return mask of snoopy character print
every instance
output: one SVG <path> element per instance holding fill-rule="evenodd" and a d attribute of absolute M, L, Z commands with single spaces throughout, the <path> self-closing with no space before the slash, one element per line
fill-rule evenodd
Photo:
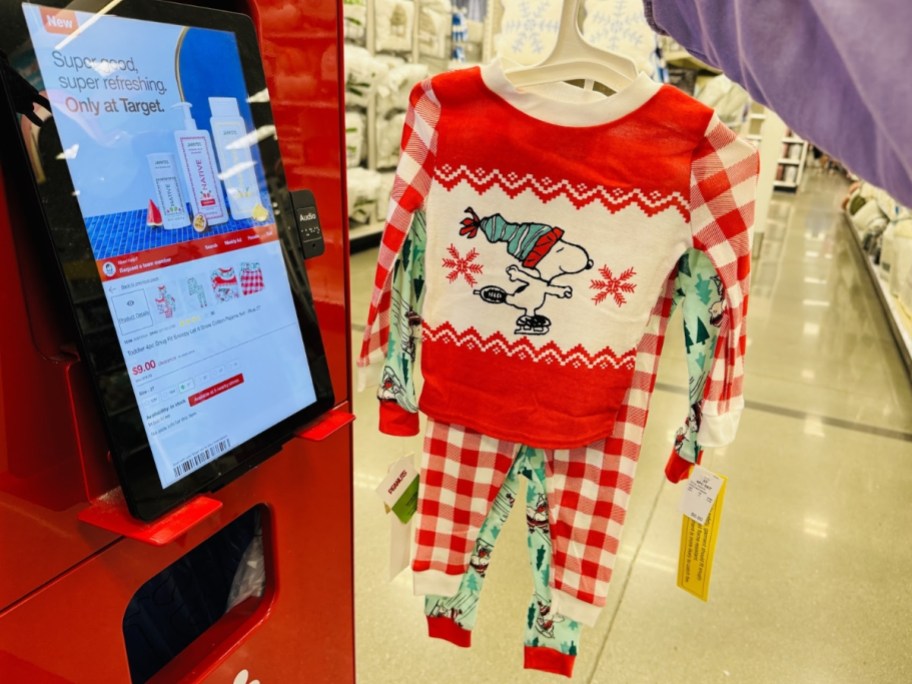
<path fill-rule="evenodd" d="M 507 265 L 504 286 L 488 285 L 472 291 L 484 301 L 493 304 L 505 304 L 521 311 L 513 334 L 532 335 L 546 335 L 551 329 L 551 320 L 541 312 L 550 299 L 569 299 L 574 295 L 572 286 L 565 283 L 566 277 L 593 268 L 593 263 L 585 249 L 579 245 L 565 241 L 563 228 L 540 223 L 515 223 L 508 221 L 499 213 L 482 218 L 470 207 L 465 210 L 469 215 L 461 221 L 460 235 L 474 240 L 479 232 L 492 244 L 502 244 L 504 250 L 519 263 Z"/>

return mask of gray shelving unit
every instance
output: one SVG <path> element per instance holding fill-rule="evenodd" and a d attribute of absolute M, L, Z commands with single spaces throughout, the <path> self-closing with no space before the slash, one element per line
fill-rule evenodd
<path fill-rule="evenodd" d="M 904 320 L 908 318 L 900 308 L 896 298 L 890 293 L 887 285 L 879 276 L 875 265 L 870 257 L 864 252 L 859 234 L 852 223 L 850 216 L 844 213 L 845 225 L 852 237 L 850 241 L 856 247 L 857 253 L 872 281 L 873 287 L 882 306 L 887 320 L 910 379 L 912 382 L 912 335 Z"/>

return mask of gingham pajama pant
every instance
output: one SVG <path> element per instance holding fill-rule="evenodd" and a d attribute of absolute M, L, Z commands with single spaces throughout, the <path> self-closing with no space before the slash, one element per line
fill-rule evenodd
<path fill-rule="evenodd" d="M 636 466 L 636 459 L 607 450 L 608 439 L 575 449 L 545 449 L 546 486 L 553 548 L 552 599 L 555 611 L 589 625 L 595 624 L 600 608 L 604 606 Z M 417 512 L 417 548 L 413 563 L 416 593 L 450 596 L 457 592 L 482 524 L 522 444 L 495 439 L 461 427 L 429 420 L 421 468 L 422 489 Z"/>
<path fill-rule="evenodd" d="M 450 597 L 429 595 L 424 598 L 429 636 L 445 640 L 462 647 L 469 647 L 478 615 L 478 606 L 488 568 L 493 561 L 494 549 L 515 502 L 520 501 L 521 480 L 527 481 L 524 505 L 527 534 L 527 547 L 532 578 L 532 598 L 525 615 L 524 656 L 524 668 L 558 674 L 571 677 L 580 644 L 580 625 L 576 621 L 552 614 L 549 582 L 551 574 L 552 544 L 547 514 L 546 489 L 545 461 L 543 450 L 521 447 L 495 499 L 490 512 L 480 530 L 469 568 L 462 577 L 458 593 Z"/>

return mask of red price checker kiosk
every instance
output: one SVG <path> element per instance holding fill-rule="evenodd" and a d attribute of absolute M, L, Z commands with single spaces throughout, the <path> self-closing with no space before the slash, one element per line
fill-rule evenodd
<path fill-rule="evenodd" d="M 276 0 L 203 0 L 207 7 L 147 0 L 5 0 L 0 6 L 0 565 L 0 682 L 78 682 L 354 682 L 351 480 L 352 431 L 341 55 L 341 7 L 336 3 L 287 3 Z"/>

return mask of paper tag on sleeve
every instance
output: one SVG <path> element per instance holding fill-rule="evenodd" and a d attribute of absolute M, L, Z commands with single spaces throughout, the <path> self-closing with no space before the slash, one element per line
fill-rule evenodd
<path fill-rule="evenodd" d="M 702 525 L 706 523 L 711 509 L 718 496 L 723 484 L 723 478 L 696 464 L 692 470 L 683 496 L 679 505 L 679 512 Z"/>
<path fill-rule="evenodd" d="M 376 489 L 377 493 L 383 501 L 388 510 L 392 510 L 402 523 L 408 523 L 417 509 L 419 475 L 414 466 L 412 456 L 406 456 L 395 463 L 391 468 L 388 474 Z"/>

